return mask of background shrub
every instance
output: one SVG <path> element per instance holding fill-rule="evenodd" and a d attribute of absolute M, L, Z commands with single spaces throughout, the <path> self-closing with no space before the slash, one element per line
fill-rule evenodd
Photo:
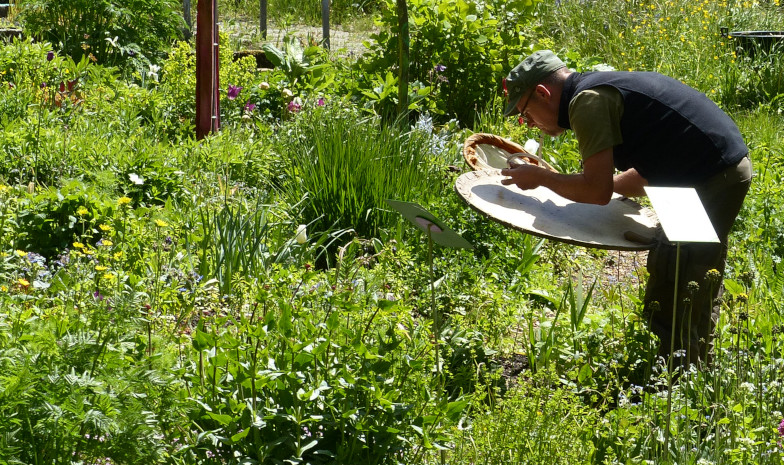
<path fill-rule="evenodd" d="M 90 56 L 93 60 L 106 65 L 122 65 L 131 64 L 137 67 L 141 64 L 159 61 L 173 41 L 180 36 L 183 23 L 180 2 L 176 0 L 20 0 L 17 4 L 19 11 L 18 17 L 27 33 L 37 38 L 51 43 L 65 54 L 78 61 L 83 55 Z"/>

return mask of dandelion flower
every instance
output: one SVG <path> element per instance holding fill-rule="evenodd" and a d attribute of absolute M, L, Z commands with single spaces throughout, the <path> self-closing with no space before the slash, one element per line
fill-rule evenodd
<path fill-rule="evenodd" d="M 23 278 L 18 278 L 17 282 L 22 286 L 24 287 L 28 287 L 30 285 L 29 281 Z"/>
<path fill-rule="evenodd" d="M 79 242 L 75 242 L 72 244 L 74 248 L 78 249 L 82 249 L 86 246 L 83 243 Z"/>
<path fill-rule="evenodd" d="M 106 266 L 100 265 L 96 265 L 95 268 L 96 271 L 104 271 L 108 269 Z"/>
<path fill-rule="evenodd" d="M 123 196 L 118 199 L 118 205 L 123 206 L 121 205 L 126 205 L 131 203 L 131 199 L 129 197 Z"/>
<path fill-rule="evenodd" d="M 27 252 L 22 250 L 16 250 L 15 252 L 17 256 L 22 257 L 23 257 L 27 256 Z"/>
<path fill-rule="evenodd" d="M 156 219 L 155 222 L 156 226 L 161 227 L 161 228 L 169 226 L 170 225 L 166 222 L 160 219 Z"/>
<path fill-rule="evenodd" d="M 111 229 L 111 227 L 105 224 L 100 224 L 99 227 L 102 231 L 110 231 Z"/>
<path fill-rule="evenodd" d="M 77 210 L 76 214 L 77 213 L 80 216 L 84 216 L 88 214 L 89 212 L 87 208 L 83 206 L 80 206 Z"/>

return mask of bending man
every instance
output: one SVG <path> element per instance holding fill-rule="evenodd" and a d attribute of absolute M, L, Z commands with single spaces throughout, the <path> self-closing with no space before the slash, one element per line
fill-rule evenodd
<path fill-rule="evenodd" d="M 659 355 L 668 357 L 672 343 L 676 351 L 685 350 L 688 362 L 709 361 L 711 337 L 718 318 L 720 285 L 726 259 L 728 236 L 749 188 L 752 172 L 747 148 L 737 127 L 731 118 L 702 93 L 674 79 L 652 72 L 572 72 L 552 52 L 544 50 L 533 53 L 511 71 L 505 81 L 509 99 L 504 116 L 520 115 L 529 127 L 535 127 L 553 137 L 570 128 L 576 137 L 583 162 L 583 172 L 575 174 L 555 173 L 533 165 L 502 170 L 504 184 L 514 184 L 523 190 L 543 186 L 572 201 L 596 204 L 607 204 L 614 192 L 628 197 L 645 196 L 644 185 L 695 188 L 720 239 L 720 244 L 685 244 L 681 246 L 679 284 L 677 309 L 672 308 L 676 260 L 674 247 L 658 228 L 657 244 L 648 257 L 649 278 L 644 301 L 644 313 L 660 340 Z M 671 339 L 673 310 L 676 314 L 675 341 Z"/>

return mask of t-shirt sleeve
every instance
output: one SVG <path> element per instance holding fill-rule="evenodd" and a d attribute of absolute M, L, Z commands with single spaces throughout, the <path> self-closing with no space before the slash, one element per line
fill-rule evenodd
<path fill-rule="evenodd" d="M 623 100 L 620 91 L 610 86 L 601 86 L 583 91 L 573 97 L 569 105 L 569 122 L 578 142 L 579 149 L 583 160 L 600 151 L 623 143 L 620 126 L 620 122 L 623 111 Z"/>

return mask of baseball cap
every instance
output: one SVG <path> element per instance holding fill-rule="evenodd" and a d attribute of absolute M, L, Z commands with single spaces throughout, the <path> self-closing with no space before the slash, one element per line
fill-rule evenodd
<path fill-rule="evenodd" d="M 503 82 L 508 93 L 508 103 L 504 112 L 504 116 L 510 116 L 518 113 L 516 106 L 518 102 L 525 92 L 559 69 L 566 67 L 565 63 L 555 56 L 553 52 L 549 50 L 540 50 L 530 55 L 514 68 L 510 72 Z"/>

